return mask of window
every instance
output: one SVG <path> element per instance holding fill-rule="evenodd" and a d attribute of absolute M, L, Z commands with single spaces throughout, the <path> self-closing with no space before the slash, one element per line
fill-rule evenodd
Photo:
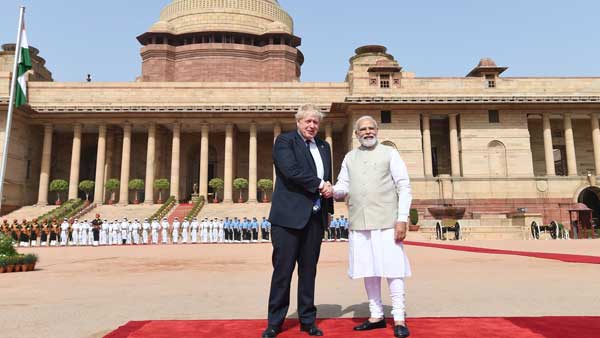
<path fill-rule="evenodd" d="M 553 154 L 555 169 L 555 174 L 558 176 L 566 176 L 567 172 L 566 167 L 566 162 L 565 158 L 566 150 L 565 146 L 561 145 L 557 145 L 553 147 Z"/>
<path fill-rule="evenodd" d="M 497 110 L 490 110 L 489 109 L 488 114 L 489 123 L 499 123 L 499 111 Z"/>
<path fill-rule="evenodd" d="M 381 111 L 381 123 L 388 124 L 386 123 L 391 123 L 392 121 L 391 115 L 391 111 Z"/>
<path fill-rule="evenodd" d="M 31 176 L 31 160 L 27 160 L 26 173 L 26 180 L 29 180 Z"/>
<path fill-rule="evenodd" d="M 485 77 L 487 81 L 487 84 L 488 88 L 494 88 L 496 87 L 496 83 L 495 76 L 493 75 L 486 75 Z"/>
<path fill-rule="evenodd" d="M 388 74 L 381 74 L 380 77 L 380 88 L 390 88 L 390 75 Z"/>

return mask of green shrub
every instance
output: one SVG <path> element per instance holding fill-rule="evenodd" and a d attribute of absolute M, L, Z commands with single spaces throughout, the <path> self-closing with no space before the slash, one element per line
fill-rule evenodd
<path fill-rule="evenodd" d="M 94 181 L 88 180 L 84 180 L 80 182 L 78 188 L 86 194 L 86 200 L 90 201 L 89 200 L 89 194 L 94 191 L 95 184 Z"/>
<path fill-rule="evenodd" d="M 410 223 L 413 225 L 417 225 L 418 223 L 419 217 L 417 209 L 411 208 L 410 211 L 409 215 Z"/>
<path fill-rule="evenodd" d="M 13 256 L 17 255 L 17 251 L 13 245 L 13 240 L 10 236 L 6 236 L 2 234 L 0 234 L 0 256 Z"/>
<path fill-rule="evenodd" d="M 38 261 L 38 257 L 36 254 L 30 253 L 31 254 L 26 254 L 24 257 L 25 264 L 33 264 L 37 262 Z"/>

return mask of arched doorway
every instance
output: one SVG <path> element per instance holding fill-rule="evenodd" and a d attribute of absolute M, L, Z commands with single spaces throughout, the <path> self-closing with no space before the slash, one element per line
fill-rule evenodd
<path fill-rule="evenodd" d="M 504 144 L 499 141 L 495 140 L 488 143 L 488 160 L 489 172 L 491 177 L 506 177 L 508 172 L 507 167 L 507 163 L 506 148 Z"/>
<path fill-rule="evenodd" d="M 600 218 L 600 188 L 593 186 L 585 189 L 580 193 L 578 198 L 578 202 L 585 204 L 588 208 L 592 209 L 592 218 L 596 219 Z"/>

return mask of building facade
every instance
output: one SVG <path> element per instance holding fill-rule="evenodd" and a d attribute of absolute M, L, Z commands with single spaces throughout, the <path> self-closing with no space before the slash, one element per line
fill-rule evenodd
<path fill-rule="evenodd" d="M 157 178 L 169 178 L 172 194 L 179 200 L 188 200 L 196 183 L 202 196 L 210 196 L 209 180 L 216 177 L 225 179 L 224 202 L 234 202 L 233 179 L 242 176 L 250 181 L 245 196 L 250 203 L 261 199 L 256 182 L 262 178 L 274 179 L 271 155 L 272 143 L 279 133 L 295 129 L 294 113 L 301 104 L 315 103 L 327 114 L 320 136 L 332 145 L 335 174 L 346 152 L 358 144 L 352 133 L 355 119 L 368 114 L 380 122 L 380 141 L 396 147 L 406 161 L 413 184 L 414 205 L 427 219 L 429 206 L 448 204 L 466 207 L 469 219 L 487 213 L 540 212 L 547 223 L 553 219 L 568 220 L 567 210 L 579 201 L 600 212 L 597 174 L 600 170 L 600 78 L 518 78 L 501 76 L 507 68 L 498 66 L 490 59 L 484 59 L 463 77 L 420 77 L 406 71 L 383 46 L 361 46 L 351 58 L 344 83 L 309 83 L 299 82 L 303 57 L 299 49 L 302 40 L 293 33 L 293 19 L 273 0 L 175 0 L 162 11 L 159 21 L 137 39 L 141 44 L 142 72 L 136 82 L 104 83 L 56 83 L 36 52 L 29 84 L 30 104 L 15 111 L 2 213 L 24 205 L 53 203 L 55 198 L 48 190 L 49 181 L 61 177 L 69 182 L 68 198 L 82 197 L 76 186 L 84 178 L 97 182 L 93 198 L 96 203 L 106 203 L 110 197 L 103 187 L 107 179 L 116 178 L 125 183 L 136 177 L 145 180 L 144 202 L 153 204 L 159 196 L 152 183 Z M 4 131 L 14 45 L 5 45 L 0 53 L 0 123 Z M 133 196 L 124 183 L 115 197 L 117 203 L 129 204 Z"/>

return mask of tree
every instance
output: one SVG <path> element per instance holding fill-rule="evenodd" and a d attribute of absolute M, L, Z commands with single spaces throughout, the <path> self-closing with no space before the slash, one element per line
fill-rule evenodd
<path fill-rule="evenodd" d="M 248 180 L 244 178 L 236 178 L 233 182 L 233 184 L 234 188 L 238 189 L 240 193 L 238 202 L 241 203 L 243 202 L 242 194 L 243 190 L 247 188 L 248 186 Z"/>
<path fill-rule="evenodd" d="M 57 194 L 57 199 L 56 204 L 59 205 L 61 204 L 60 195 L 60 193 L 68 190 L 69 185 L 67 181 L 65 180 L 60 179 L 56 179 L 52 181 L 51 182 L 49 188 L 50 192 L 56 192 Z"/>
<path fill-rule="evenodd" d="M 267 196 L 268 192 L 272 192 L 273 186 L 273 181 L 270 179 L 260 179 L 257 183 L 258 188 L 263 192 L 263 202 L 268 202 Z"/>
<path fill-rule="evenodd" d="M 159 192 L 159 198 L 158 203 L 162 204 L 163 203 L 162 198 L 162 191 L 170 188 L 170 184 L 168 179 L 164 178 L 160 179 L 156 179 L 154 182 L 154 188 L 158 190 Z"/>
<path fill-rule="evenodd" d="M 209 185 L 215 192 L 213 203 L 218 203 L 218 193 L 223 191 L 224 187 L 224 181 L 220 178 L 214 178 L 209 181 Z"/>
<path fill-rule="evenodd" d="M 88 180 L 84 180 L 80 182 L 78 188 L 86 194 L 86 202 L 89 202 L 89 194 L 94 191 L 95 184 L 94 181 Z"/>
<path fill-rule="evenodd" d="M 138 204 L 139 203 L 138 194 L 139 191 L 144 189 L 144 181 L 141 179 L 133 179 L 129 182 L 128 186 L 130 190 L 134 190 L 135 191 L 135 195 L 134 204 Z"/>
<path fill-rule="evenodd" d="M 106 186 L 105 184 L 107 190 L 111 195 L 109 202 L 109 204 L 110 204 L 114 203 L 115 197 L 115 193 L 120 187 L 120 182 L 117 178 L 113 178 L 108 180 L 107 179 Z"/>

